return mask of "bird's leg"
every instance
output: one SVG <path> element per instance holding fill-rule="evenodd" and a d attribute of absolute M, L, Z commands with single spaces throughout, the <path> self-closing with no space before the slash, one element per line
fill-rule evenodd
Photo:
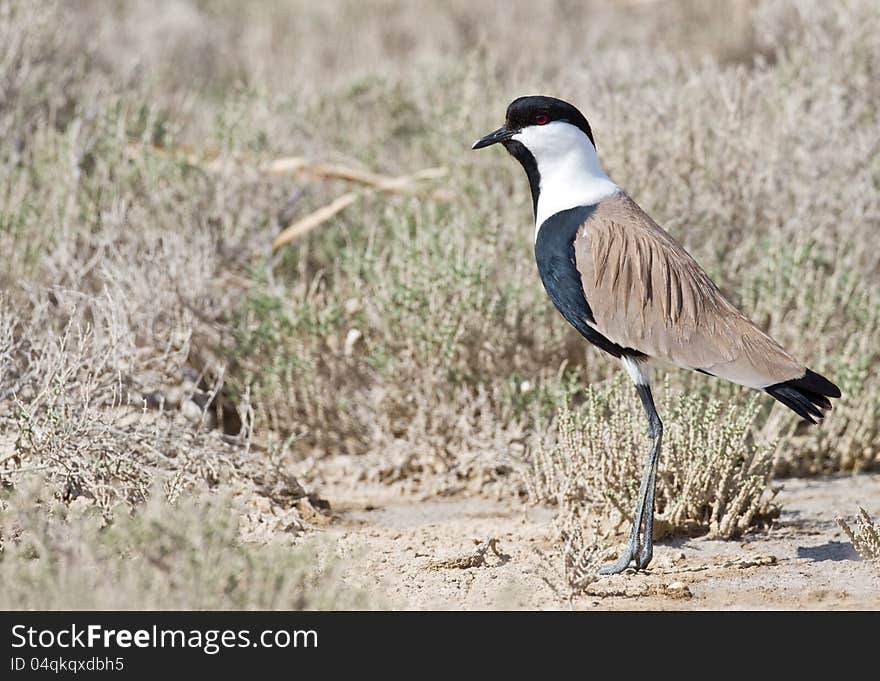
<path fill-rule="evenodd" d="M 649 436 L 652 441 L 648 459 L 651 470 L 647 488 L 647 498 L 645 502 L 644 517 L 644 537 L 639 555 L 636 559 L 636 569 L 644 569 L 650 562 L 653 555 L 653 528 L 655 504 L 656 480 L 656 475 L 662 440 L 663 426 L 655 407 L 649 386 L 641 386 L 636 386 L 649 420 Z"/>
<path fill-rule="evenodd" d="M 627 569 L 633 560 L 637 560 L 641 550 L 639 538 L 642 523 L 645 499 L 651 471 L 650 455 L 645 465 L 632 523 L 632 528 L 626 548 L 617 560 L 612 564 L 602 566 L 599 570 L 599 574 L 604 575 L 617 574 Z"/>
<path fill-rule="evenodd" d="M 645 462 L 630 535 L 626 548 L 616 562 L 600 568 L 599 573 L 603 575 L 617 574 L 624 571 L 634 561 L 637 569 L 643 569 L 651 560 L 653 552 L 653 519 L 656 479 L 656 472 L 662 434 L 662 424 L 656 411 L 649 385 L 638 383 L 637 389 L 649 419 L 649 433 L 652 440 L 652 444 Z M 644 542 L 639 542 L 643 519 L 645 524 Z"/>

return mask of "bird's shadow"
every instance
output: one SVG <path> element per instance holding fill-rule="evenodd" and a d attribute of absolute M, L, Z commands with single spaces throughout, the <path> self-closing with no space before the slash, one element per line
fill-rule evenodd
<path fill-rule="evenodd" d="M 852 545 L 847 542 L 830 541 L 823 544 L 815 546 L 798 546 L 796 555 L 800 558 L 807 558 L 814 562 L 831 561 L 859 560 L 859 557 Z"/>

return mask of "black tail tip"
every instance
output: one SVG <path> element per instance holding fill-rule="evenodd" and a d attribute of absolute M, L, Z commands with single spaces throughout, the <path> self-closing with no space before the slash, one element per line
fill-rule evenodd
<path fill-rule="evenodd" d="M 838 386 L 819 374 L 807 369 L 805 375 L 801 378 L 778 383 L 767 387 L 765 391 L 777 400 L 791 409 L 805 420 L 815 425 L 817 419 L 821 420 L 825 416 L 825 411 L 830 410 L 832 406 L 829 398 L 841 398 L 841 392 Z"/>

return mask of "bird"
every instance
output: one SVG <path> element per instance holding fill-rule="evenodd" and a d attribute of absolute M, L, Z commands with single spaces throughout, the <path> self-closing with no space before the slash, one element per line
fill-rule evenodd
<path fill-rule="evenodd" d="M 651 445 L 644 462 L 628 543 L 615 562 L 600 568 L 600 575 L 619 574 L 632 566 L 637 571 L 647 568 L 653 556 L 653 531 L 656 477 L 664 428 L 650 391 L 653 368 L 676 368 L 699 372 L 767 393 L 813 425 L 831 408 L 830 398 L 841 398 L 841 390 L 831 381 L 803 365 L 731 303 L 683 246 L 665 231 L 619 186 L 606 175 L 599 162 L 593 133 L 585 116 L 573 105 L 558 98 L 536 95 L 516 98 L 507 108 L 504 125 L 474 142 L 473 150 L 500 144 L 524 167 L 531 193 L 535 223 L 534 249 L 538 272 L 547 294 L 562 316 L 590 343 L 619 361 L 633 382 L 646 414 Z"/>

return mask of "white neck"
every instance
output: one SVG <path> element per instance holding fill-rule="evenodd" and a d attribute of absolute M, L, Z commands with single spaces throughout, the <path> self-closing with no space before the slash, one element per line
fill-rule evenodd
<path fill-rule="evenodd" d="M 582 205 L 593 205 L 618 192 L 620 188 L 610 180 L 601 168 L 595 148 L 585 133 L 575 126 L 561 121 L 555 121 L 542 126 L 528 126 L 512 137 L 523 144 L 535 158 L 540 176 L 540 189 L 536 212 L 536 234 L 545 220 L 558 212 Z"/>

